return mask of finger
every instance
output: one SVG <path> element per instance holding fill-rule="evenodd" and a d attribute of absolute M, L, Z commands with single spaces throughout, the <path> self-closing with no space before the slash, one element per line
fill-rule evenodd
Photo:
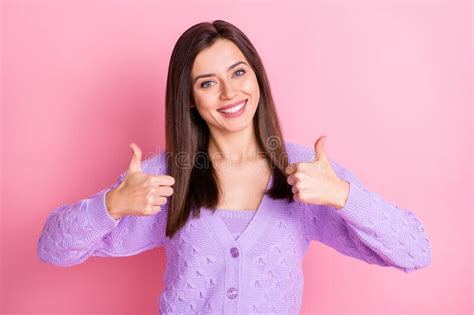
<path fill-rule="evenodd" d="M 157 213 L 161 211 L 161 206 L 158 205 L 154 206 L 156 205 L 152 206 L 152 211 L 153 213 Z"/>
<path fill-rule="evenodd" d="M 157 188 L 153 188 L 150 193 L 151 195 L 155 196 L 155 198 L 162 196 L 167 197 L 172 196 L 173 192 L 173 188 L 172 188 L 168 186 L 161 186 Z"/>
<path fill-rule="evenodd" d="M 292 190 L 293 194 L 295 194 L 299 192 L 296 186 L 292 186 Z"/>
<path fill-rule="evenodd" d="M 175 180 L 174 177 L 167 175 L 150 175 L 152 178 L 152 182 L 154 185 L 167 186 L 171 186 L 175 184 Z"/>
<path fill-rule="evenodd" d="M 160 195 L 162 196 L 169 197 L 173 195 L 173 188 L 168 186 L 165 186 L 158 188 L 158 193 L 162 194 Z"/>
<path fill-rule="evenodd" d="M 167 197 L 163 195 L 165 195 L 169 193 L 170 192 L 166 189 L 169 189 L 169 187 L 164 186 L 166 187 L 152 187 L 146 195 L 147 203 L 150 204 L 155 204 L 158 199 L 162 197 Z"/>
<path fill-rule="evenodd" d="M 145 209 L 145 213 L 147 213 L 142 215 L 152 215 L 157 213 L 161 211 L 161 206 L 159 205 L 150 205 L 148 203 Z"/>
<path fill-rule="evenodd" d="M 290 164 L 286 167 L 285 171 L 287 174 L 291 174 L 295 172 L 296 170 L 296 165 L 294 164 Z"/>
<path fill-rule="evenodd" d="M 287 183 L 290 185 L 294 185 L 296 183 L 296 179 L 294 175 L 293 174 L 287 177 Z"/>
<path fill-rule="evenodd" d="M 327 157 L 325 149 L 325 143 L 326 137 L 325 135 L 318 138 L 314 145 L 315 155 L 315 160 L 317 161 L 326 160 L 327 162 Z"/>
<path fill-rule="evenodd" d="M 153 206 L 157 206 L 158 204 L 158 206 L 165 205 L 167 202 L 167 198 L 162 196 L 158 196 L 160 197 L 154 198 Z"/>
<path fill-rule="evenodd" d="M 132 149 L 133 154 L 132 157 L 131 161 L 129 165 L 128 171 L 131 172 L 142 172 L 141 163 L 142 152 L 140 148 L 134 143 L 131 143 L 130 146 Z"/>
<path fill-rule="evenodd" d="M 155 204 L 155 199 L 156 201 L 159 196 L 155 193 L 149 193 L 146 197 L 146 201 L 147 207 L 151 206 Z"/>
<path fill-rule="evenodd" d="M 299 192 L 298 192 L 293 195 L 293 199 L 298 202 L 301 202 L 301 200 Z"/>

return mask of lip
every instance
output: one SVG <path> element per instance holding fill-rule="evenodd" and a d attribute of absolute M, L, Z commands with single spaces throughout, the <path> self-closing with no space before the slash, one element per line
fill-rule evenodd
<path fill-rule="evenodd" d="M 244 103 L 243 107 L 238 111 L 234 113 L 226 113 L 219 111 L 218 112 L 226 118 L 233 118 L 241 116 L 246 111 L 246 107 L 248 102 L 248 100 L 245 100 Z"/>
<path fill-rule="evenodd" d="M 218 108 L 218 110 L 225 109 L 227 109 L 235 106 L 241 103 L 246 101 L 248 99 L 244 99 L 244 100 L 239 101 L 225 106 Z"/>

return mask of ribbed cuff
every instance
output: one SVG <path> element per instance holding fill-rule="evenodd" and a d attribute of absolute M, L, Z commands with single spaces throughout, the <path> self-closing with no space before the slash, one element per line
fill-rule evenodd
<path fill-rule="evenodd" d="M 344 206 L 338 210 L 334 210 L 340 214 L 343 218 L 360 226 L 364 225 L 369 213 L 370 205 L 370 192 L 363 188 L 359 186 L 349 179 L 348 181 L 350 185 L 348 197 Z"/>
<path fill-rule="evenodd" d="M 88 205 L 86 210 L 89 216 L 90 221 L 93 226 L 97 231 L 102 232 L 108 232 L 112 230 L 116 227 L 118 223 L 121 219 L 115 220 L 110 214 L 107 210 L 106 205 L 106 193 L 113 189 L 108 188 L 95 195 L 93 198 L 89 199 Z"/>

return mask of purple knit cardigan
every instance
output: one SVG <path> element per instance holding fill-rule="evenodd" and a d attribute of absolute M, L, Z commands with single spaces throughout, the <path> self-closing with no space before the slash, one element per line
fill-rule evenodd
<path fill-rule="evenodd" d="M 157 311 L 163 314 L 186 313 L 217 313 L 221 314 L 278 313 L 298 314 L 301 306 L 303 283 L 302 261 L 311 241 L 319 241 L 345 255 L 379 266 L 391 266 L 407 273 L 428 266 L 431 262 L 431 247 L 422 224 L 413 212 L 389 203 L 376 193 L 370 191 L 349 171 L 330 159 L 330 163 L 339 177 L 350 182 L 349 196 L 344 207 L 337 211 L 332 207 L 295 202 L 290 204 L 283 200 L 273 200 L 268 195 L 264 196 L 253 218 L 236 241 L 218 213 L 212 214 L 210 209 L 202 208 L 199 218 L 190 218 L 182 229 L 171 239 L 165 236 L 168 207 L 163 205 L 161 212 L 151 216 L 125 216 L 115 221 L 109 214 L 105 205 L 105 194 L 119 185 L 127 171 L 122 173 L 114 184 L 87 198 L 57 207 L 48 215 L 37 246 L 37 253 L 41 261 L 60 266 L 70 266 L 82 263 L 92 256 L 115 257 L 136 255 L 141 252 L 163 246 L 167 257 L 163 291 L 157 299 Z M 314 150 L 299 144 L 284 142 L 290 163 L 314 160 Z M 143 172 L 150 174 L 167 174 L 164 151 L 142 162 Z M 266 187 L 270 188 L 273 181 L 272 176 Z"/>

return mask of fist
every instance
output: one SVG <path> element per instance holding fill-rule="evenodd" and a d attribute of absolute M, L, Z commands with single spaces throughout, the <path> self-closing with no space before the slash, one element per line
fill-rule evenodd
<path fill-rule="evenodd" d="M 141 166 L 142 153 L 139 147 L 135 143 L 131 143 L 131 147 L 133 152 L 132 158 L 126 175 L 124 179 L 117 188 L 107 193 L 106 200 L 108 210 L 111 216 L 116 219 L 126 215 L 136 215 L 140 216 L 147 215 L 152 215 L 161 211 L 161 206 L 167 203 L 167 197 L 172 196 L 173 192 L 172 186 L 175 182 L 173 177 L 166 175 L 153 175 L 143 173 Z"/>
<path fill-rule="evenodd" d="M 315 152 L 315 160 L 308 162 L 302 162 L 291 164 L 285 170 L 288 176 L 287 181 L 292 187 L 293 196 L 296 201 L 307 203 L 321 205 L 328 205 L 339 209 L 343 207 L 347 198 L 349 191 L 349 182 L 340 179 L 333 169 L 325 152 L 324 143 L 326 136 L 322 136 L 316 141 L 314 146 Z"/>

